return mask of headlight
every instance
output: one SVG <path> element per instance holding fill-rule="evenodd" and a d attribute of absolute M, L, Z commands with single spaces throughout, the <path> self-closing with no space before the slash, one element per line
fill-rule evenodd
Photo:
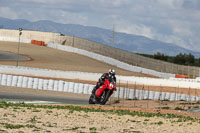
<path fill-rule="evenodd" d="M 110 88 L 113 88 L 113 84 L 110 84 Z"/>

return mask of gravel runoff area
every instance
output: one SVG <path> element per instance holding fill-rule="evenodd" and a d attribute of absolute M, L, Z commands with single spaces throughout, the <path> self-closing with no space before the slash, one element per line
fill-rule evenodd
<path fill-rule="evenodd" d="M 137 108 L 130 111 L 121 108 L 112 108 L 104 106 L 103 108 L 102 106 L 86 107 L 85 105 L 81 106 L 67 105 L 31 105 L 20 103 L 22 104 L 13 104 L 2 102 L 0 104 L 0 132 L 16 132 L 21 133 L 36 132 L 53 132 L 51 133 L 60 132 L 74 132 L 78 133 L 89 132 L 105 132 L 116 133 L 120 132 L 147 133 L 199 133 L 200 129 L 200 119 L 195 119 L 191 117 L 187 117 L 168 114 L 162 114 L 157 112 L 151 113 L 138 112 Z"/>
<path fill-rule="evenodd" d="M 29 61 L 21 61 L 19 62 L 19 66 L 32 67 L 48 69 L 60 70 L 73 71 L 89 72 L 100 73 L 104 73 L 108 71 L 111 68 L 115 69 L 118 75 L 134 76 L 151 77 L 155 77 L 150 75 L 134 72 L 129 71 L 118 68 L 115 66 L 110 65 L 90 58 L 85 56 L 78 55 L 78 54 L 61 51 L 54 49 L 46 47 L 29 44 L 22 43 L 21 42 L 19 51 L 20 55 L 23 55 L 28 57 L 32 59 Z M 0 41 L 0 51 L 8 52 L 13 53 L 17 53 L 18 43 L 14 42 L 8 42 Z M 0 60 L 0 64 L 5 65 L 16 65 L 16 61 L 6 61 Z"/>

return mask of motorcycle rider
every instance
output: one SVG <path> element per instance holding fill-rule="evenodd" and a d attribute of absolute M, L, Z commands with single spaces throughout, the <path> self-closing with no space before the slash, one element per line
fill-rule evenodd
<path fill-rule="evenodd" d="M 108 81 L 110 77 L 111 78 L 115 81 L 116 84 L 115 70 L 113 69 L 109 69 L 108 73 L 104 73 L 99 79 L 98 83 L 97 84 L 92 91 L 92 94 L 95 94 L 96 90 L 101 86 L 104 84 L 105 79 L 108 79 Z"/>

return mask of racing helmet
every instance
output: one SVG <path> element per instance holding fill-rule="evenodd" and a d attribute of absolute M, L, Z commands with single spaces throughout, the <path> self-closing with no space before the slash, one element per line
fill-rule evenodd
<path fill-rule="evenodd" d="M 109 75 L 114 76 L 115 76 L 115 70 L 113 69 L 109 69 L 109 73 L 108 71 Z"/>

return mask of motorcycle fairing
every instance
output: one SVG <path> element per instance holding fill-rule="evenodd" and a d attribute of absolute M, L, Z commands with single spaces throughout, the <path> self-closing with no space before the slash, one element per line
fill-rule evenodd
<path fill-rule="evenodd" d="M 99 99 L 102 93 L 107 87 L 106 85 L 102 85 L 101 87 L 96 90 L 95 94 Z"/>

